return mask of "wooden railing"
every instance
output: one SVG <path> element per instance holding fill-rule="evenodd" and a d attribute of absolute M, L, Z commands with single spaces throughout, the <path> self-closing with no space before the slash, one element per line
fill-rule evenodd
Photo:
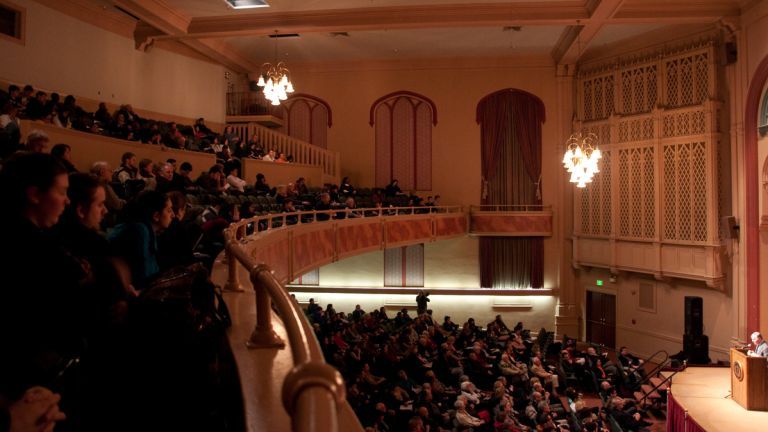
<path fill-rule="evenodd" d="M 282 119 L 284 114 L 284 110 L 282 106 L 274 106 L 264 97 L 262 91 L 249 91 L 245 92 L 231 92 L 226 94 L 227 102 L 227 116 L 258 116 L 267 115 Z"/>
<path fill-rule="evenodd" d="M 295 365 L 283 382 L 282 393 L 283 404 L 291 419 L 293 431 L 339 432 L 338 407 L 346 398 L 346 390 L 342 377 L 336 369 L 325 363 L 321 356 L 314 355 L 309 343 L 318 343 L 301 310 L 272 274 L 268 266 L 256 263 L 230 234 L 227 249 L 231 270 L 233 266 L 236 273 L 238 262 L 247 269 L 256 294 L 257 324 L 247 343 L 248 348 L 279 348 L 285 345 L 272 327 L 272 303 L 276 306 L 285 326 Z"/>
<path fill-rule="evenodd" d="M 229 123 L 228 126 L 232 126 L 234 130 L 239 136 L 242 142 L 247 143 L 253 138 L 257 138 L 261 147 L 266 151 L 273 149 L 278 153 L 284 153 L 293 157 L 294 163 L 318 166 L 322 167 L 325 181 L 337 183 L 340 179 L 340 153 L 330 151 L 260 125 L 253 122 L 248 123 Z"/>
<path fill-rule="evenodd" d="M 282 389 L 283 405 L 291 419 L 293 431 L 334 432 L 340 431 L 339 410 L 345 399 L 345 385 L 338 371 L 324 361 L 318 342 L 310 325 L 299 306 L 290 296 L 284 285 L 290 278 L 290 273 L 276 275 L 255 253 L 269 247 L 270 237 L 276 237 L 283 254 L 292 254 L 297 247 L 278 234 L 310 228 L 308 235 L 312 238 L 319 230 L 331 228 L 334 233 L 345 227 L 353 228 L 357 225 L 370 233 L 370 224 L 374 225 L 379 237 L 373 238 L 372 247 L 383 248 L 386 244 L 387 221 L 393 224 L 408 222 L 415 224 L 414 237 L 418 242 L 431 241 L 424 238 L 423 227 L 425 220 L 430 228 L 426 235 L 432 239 L 466 234 L 466 217 L 461 206 L 415 207 L 372 209 L 343 209 L 274 214 L 255 217 L 232 224 L 225 231 L 228 272 L 227 291 L 241 290 L 238 274 L 241 266 L 247 270 L 255 292 L 256 324 L 246 345 L 251 349 L 284 347 L 285 343 L 276 333 L 272 320 L 272 305 L 285 326 L 288 343 L 292 351 L 293 367 L 283 382 Z M 367 242 L 357 242 L 353 247 L 358 252 L 369 249 Z M 326 245 L 302 242 L 305 246 L 323 250 Z M 449 222 L 438 227 L 436 221 L 441 219 Z M 331 240 L 335 248 L 339 244 L 336 238 Z M 396 234 L 393 244 L 402 241 Z M 346 425 L 343 430 L 358 431 Z M 286 258 L 273 253 L 276 259 Z M 250 228 L 254 234 L 246 234 Z"/>

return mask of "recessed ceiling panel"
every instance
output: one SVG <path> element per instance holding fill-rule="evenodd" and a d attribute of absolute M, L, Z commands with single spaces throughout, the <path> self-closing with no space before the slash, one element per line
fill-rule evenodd
<path fill-rule="evenodd" d="M 421 29 L 348 32 L 348 36 L 325 33 L 308 33 L 296 38 L 275 40 L 265 36 L 227 38 L 226 41 L 256 62 L 274 61 L 275 41 L 279 58 L 290 62 L 311 63 L 333 61 L 354 61 L 396 59 L 511 56 L 548 54 L 562 33 L 564 26 L 526 26 L 518 30 L 510 29 L 504 30 L 500 27 Z"/>
<path fill-rule="evenodd" d="M 609 25 L 603 26 L 590 44 L 591 47 L 599 47 L 612 44 L 624 40 L 633 39 L 645 34 L 658 30 L 665 27 L 670 27 L 679 28 L 680 25 L 671 26 L 667 24 L 623 24 L 621 25 Z"/>

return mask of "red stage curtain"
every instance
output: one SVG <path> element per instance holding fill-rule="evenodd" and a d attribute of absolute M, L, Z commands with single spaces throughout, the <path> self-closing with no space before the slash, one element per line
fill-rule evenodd
<path fill-rule="evenodd" d="M 688 416 L 686 419 L 685 426 L 685 432 L 706 432 L 692 417 Z"/>
<path fill-rule="evenodd" d="M 668 392 L 667 415 L 667 432 L 687 432 L 686 425 L 686 412 L 675 400 L 671 392 Z"/>

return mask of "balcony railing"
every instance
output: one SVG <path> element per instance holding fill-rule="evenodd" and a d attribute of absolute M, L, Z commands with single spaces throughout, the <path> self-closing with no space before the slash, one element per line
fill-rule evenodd
<path fill-rule="evenodd" d="M 340 179 L 340 156 L 338 152 L 333 152 L 260 125 L 254 122 L 247 123 L 229 123 L 228 126 L 232 126 L 235 132 L 240 138 L 242 142 L 248 142 L 252 140 L 257 140 L 260 146 L 267 151 L 272 148 L 277 152 L 292 156 L 295 163 L 322 167 L 324 182 L 338 183 Z"/>
<path fill-rule="evenodd" d="M 284 323 L 289 346 L 292 351 L 293 367 L 284 380 L 281 390 L 283 405 L 291 419 L 293 431 L 336 432 L 342 430 L 339 414 L 340 407 L 345 401 L 344 383 L 338 371 L 324 361 L 320 347 L 314 333 L 297 302 L 292 299 L 283 284 L 292 279 L 294 270 L 299 272 L 323 262 L 373 249 L 413 242 L 423 242 L 466 234 L 466 216 L 461 206 L 443 206 L 439 207 L 417 207 L 346 209 L 268 214 L 233 223 L 225 232 L 228 272 L 227 291 L 241 290 L 238 273 L 242 265 L 248 273 L 255 292 L 256 310 L 256 325 L 247 343 L 248 348 L 282 348 L 286 343 L 276 334 L 272 321 L 272 305 Z M 288 270 L 275 272 L 263 262 L 271 261 L 287 261 Z M 351 431 L 363 430 L 346 424 L 343 429 Z M 249 392 L 244 389 L 247 404 Z"/>
<path fill-rule="evenodd" d="M 265 99 L 262 91 L 249 91 L 247 92 L 235 92 L 227 93 L 227 116 L 263 116 L 267 115 L 281 119 L 283 119 L 284 111 L 282 106 L 275 106 Z"/>

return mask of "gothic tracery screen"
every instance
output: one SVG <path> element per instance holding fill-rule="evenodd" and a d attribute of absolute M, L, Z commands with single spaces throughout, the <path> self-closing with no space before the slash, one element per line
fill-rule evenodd
<path fill-rule="evenodd" d="M 436 123 L 436 110 L 434 104 L 423 96 L 409 92 L 398 92 L 386 96 L 375 102 L 371 109 L 371 125 L 375 127 L 375 181 L 377 187 L 384 187 L 393 179 L 398 179 L 400 187 L 404 190 L 432 190 L 432 128 Z"/>
<path fill-rule="evenodd" d="M 715 243 L 719 236 L 717 225 L 719 207 L 718 154 L 723 141 L 719 123 L 722 107 L 715 99 L 714 46 L 709 43 L 678 52 L 650 55 L 646 58 L 622 64 L 606 65 L 583 72 L 579 82 L 579 105 L 582 131 L 596 133 L 604 156 L 593 182 L 577 194 L 574 228 L 578 235 L 647 241 L 657 240 L 693 244 Z M 604 95 L 616 93 L 616 112 L 605 113 L 606 106 L 613 107 Z M 615 91 L 606 91 L 603 83 L 613 83 Z M 595 90 L 602 85 L 601 92 Z"/>

